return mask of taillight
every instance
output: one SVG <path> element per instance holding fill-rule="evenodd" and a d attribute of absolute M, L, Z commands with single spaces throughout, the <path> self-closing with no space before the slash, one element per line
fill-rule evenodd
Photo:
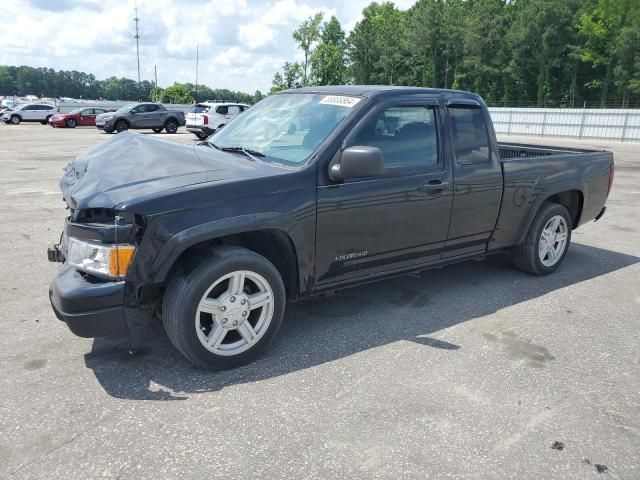
<path fill-rule="evenodd" d="M 207 125 L 208 123 L 208 117 L 207 115 L 203 115 L 202 117 L 203 121 L 203 125 Z"/>
<path fill-rule="evenodd" d="M 615 164 L 613 160 L 610 168 L 608 184 L 608 194 L 610 193 L 614 177 L 615 168 Z"/>

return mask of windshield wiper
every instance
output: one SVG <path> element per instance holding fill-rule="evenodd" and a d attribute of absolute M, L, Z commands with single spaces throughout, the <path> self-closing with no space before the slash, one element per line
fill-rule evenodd
<path fill-rule="evenodd" d="M 211 142 L 207 142 L 212 146 L 222 151 L 231 152 L 239 152 L 243 153 L 254 161 L 258 160 L 254 157 L 265 157 L 266 155 L 261 152 L 241 146 L 225 147 L 221 147 Z"/>

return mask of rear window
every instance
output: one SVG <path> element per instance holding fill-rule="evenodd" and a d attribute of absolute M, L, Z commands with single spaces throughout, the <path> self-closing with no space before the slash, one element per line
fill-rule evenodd
<path fill-rule="evenodd" d="M 210 107 L 206 105 L 198 104 L 194 106 L 189 110 L 189 113 L 206 113 L 208 112 Z"/>
<path fill-rule="evenodd" d="M 228 114 L 228 106 L 224 105 L 225 106 L 218 106 L 216 109 L 216 113 L 224 115 Z"/>

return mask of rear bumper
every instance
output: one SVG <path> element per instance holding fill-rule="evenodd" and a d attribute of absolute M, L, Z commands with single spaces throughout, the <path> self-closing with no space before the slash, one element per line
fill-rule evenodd
<path fill-rule="evenodd" d="M 71 331 L 77 336 L 89 338 L 95 337 L 122 338 L 128 336 L 128 331 L 124 303 L 124 281 L 92 283 L 86 280 L 78 270 L 68 266 L 64 266 L 50 286 L 49 293 L 50 301 L 57 318 L 65 322 Z"/>
<path fill-rule="evenodd" d="M 215 130 L 210 128 L 207 126 L 203 126 L 191 125 L 187 124 L 185 127 L 187 131 L 191 132 L 192 133 L 200 133 L 208 135 L 210 135 L 215 132 Z"/>

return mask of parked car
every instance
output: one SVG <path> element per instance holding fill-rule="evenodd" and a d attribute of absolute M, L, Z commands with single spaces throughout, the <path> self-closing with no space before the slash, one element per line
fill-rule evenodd
<path fill-rule="evenodd" d="M 186 128 L 189 132 L 193 133 L 200 139 L 205 139 L 219 129 L 223 127 L 239 115 L 244 111 L 250 108 L 247 104 L 231 103 L 205 102 L 194 105 L 186 115 Z"/>
<path fill-rule="evenodd" d="M 40 122 L 45 126 L 51 116 L 56 113 L 56 107 L 52 105 L 42 104 L 21 104 L 10 110 L 4 111 L 0 117 L 0 121 L 16 125 L 22 122 Z"/>
<path fill-rule="evenodd" d="M 497 142 L 488 109 L 479 95 L 459 91 L 397 87 L 338 86 L 301 88 L 269 96 L 205 142 L 192 146 L 132 134 L 120 135 L 70 162 L 60 183 L 69 210 L 61 243 L 48 249 L 49 260 L 65 262 L 49 289 L 54 312 L 78 336 L 126 336 L 132 316 L 141 308 L 160 313 L 170 341 L 192 364 L 213 370 L 234 367 L 255 359 L 279 330 L 286 302 L 372 281 L 508 251 L 516 267 L 539 276 L 557 271 L 567 254 L 574 229 L 603 215 L 615 171 L 611 152 Z M 312 118 L 303 132 L 289 134 L 289 122 L 274 123 L 280 127 L 270 138 L 259 138 L 260 119 L 283 110 L 298 112 L 300 117 Z"/>
<path fill-rule="evenodd" d="M 67 113 L 58 113 L 49 118 L 48 124 L 54 127 L 63 127 L 74 128 L 77 126 L 95 126 L 95 116 L 106 113 L 111 111 L 103 108 L 86 108 L 82 107 Z"/>
<path fill-rule="evenodd" d="M 163 129 L 168 133 L 176 133 L 179 127 L 185 125 L 185 121 L 184 112 L 177 110 L 168 110 L 162 105 L 154 103 L 133 103 L 123 107 L 116 111 L 102 114 L 96 116 L 95 123 L 97 128 L 103 130 L 107 133 L 120 132 L 130 129 L 151 129 L 156 133 L 160 133 Z"/>

